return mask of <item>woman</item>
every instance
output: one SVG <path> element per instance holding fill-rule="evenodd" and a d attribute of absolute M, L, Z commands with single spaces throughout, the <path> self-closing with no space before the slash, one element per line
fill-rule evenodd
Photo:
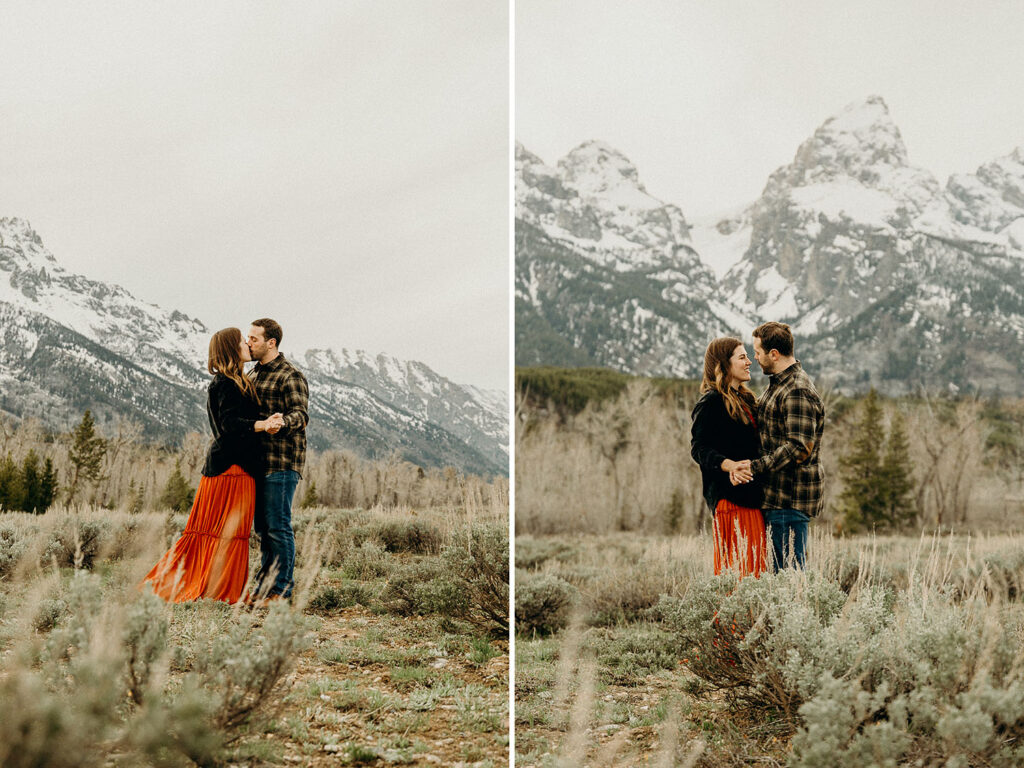
<path fill-rule="evenodd" d="M 173 602 L 210 598 L 232 603 L 241 598 L 248 576 L 249 537 L 254 513 L 255 479 L 263 476 L 260 446 L 256 434 L 281 422 L 281 414 L 275 414 L 266 420 L 258 420 L 259 400 L 253 384 L 244 374 L 244 363 L 251 360 L 250 350 L 236 327 L 216 332 L 209 343 L 208 370 L 214 377 L 208 388 L 207 410 L 213 436 L 207 452 L 201 480 L 183 534 L 144 579 L 158 596 Z"/>
<path fill-rule="evenodd" d="M 719 574 L 723 569 L 736 568 L 741 576 L 748 574 L 759 575 L 765 568 L 765 527 L 760 507 L 762 494 L 759 484 L 750 480 L 742 460 L 757 458 L 760 453 L 760 444 L 755 417 L 756 407 L 754 395 L 748 388 L 751 362 L 742 343 L 736 338 L 726 337 L 713 340 L 706 349 L 700 398 L 692 411 L 691 455 L 701 468 L 704 497 L 713 513 L 714 549 L 714 573 Z"/>

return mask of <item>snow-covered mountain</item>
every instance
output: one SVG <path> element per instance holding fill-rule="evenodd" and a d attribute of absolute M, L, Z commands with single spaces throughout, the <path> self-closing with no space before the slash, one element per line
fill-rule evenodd
<path fill-rule="evenodd" d="M 659 355 L 651 342 L 626 359 L 596 355 L 593 362 L 643 373 L 679 374 L 681 357 L 698 363 L 707 340 L 721 329 L 746 335 L 756 323 L 771 319 L 791 323 L 798 338 L 798 353 L 809 369 L 841 388 L 856 389 L 873 385 L 890 392 L 905 392 L 923 386 L 929 389 L 966 388 L 990 392 L 1024 392 L 1024 362 L 1014 351 L 1024 346 L 1024 148 L 982 166 L 975 174 L 953 176 L 944 188 L 932 174 L 909 163 L 907 149 L 883 99 L 873 95 L 827 120 L 797 150 L 793 161 L 771 174 L 760 198 L 721 217 L 691 225 L 685 245 L 716 269 L 710 280 L 695 270 L 686 295 L 691 307 L 704 301 L 714 317 L 688 310 L 658 318 L 687 323 L 702 331 L 671 355 Z M 588 338 L 593 349 L 629 330 L 618 326 L 577 329 L 575 338 Z M 537 195 L 524 183 L 519 191 L 522 228 L 527 234 L 539 224 L 528 202 Z M 543 273 L 543 253 L 524 238 L 516 259 Z M 549 215 L 543 231 L 559 248 L 577 249 L 577 242 L 552 227 Z M 518 362 L 562 362 L 554 355 L 537 348 L 516 357 Z M 535 291 L 517 293 L 517 311 L 530 322 Z M 569 286 L 566 306 L 575 306 L 580 296 Z M 617 288 L 605 293 L 613 305 L 619 302 Z"/>
<path fill-rule="evenodd" d="M 336 352 L 327 350 L 308 350 L 299 361 L 307 375 L 324 381 L 343 382 L 360 387 L 380 400 L 393 405 L 427 422 L 438 424 L 497 465 L 506 467 L 508 459 L 508 420 L 507 399 L 505 393 L 457 384 L 439 375 L 422 362 L 404 361 L 382 354 L 372 356 L 361 350 Z"/>
<path fill-rule="evenodd" d="M 25 220 L 4 217 L 0 221 L 0 323 L 5 331 L 0 342 L 0 409 L 21 416 L 35 416 L 53 428 L 64 429 L 90 407 L 102 423 L 125 417 L 140 422 L 149 437 L 172 440 L 189 430 L 207 431 L 204 397 L 209 375 L 204 368 L 210 332 L 199 320 L 139 300 L 122 288 L 73 274 L 61 266 Z M 292 357 L 310 380 L 310 445 L 316 448 L 347 448 L 367 457 L 397 452 L 406 459 L 425 466 L 454 466 L 473 473 L 507 474 L 507 410 L 505 396 L 454 383 L 422 364 L 380 356 L 372 366 L 364 353 L 312 350 Z"/>
<path fill-rule="evenodd" d="M 573 150 L 553 168 L 518 144 L 516 155 L 516 360 L 518 364 L 606 365 L 635 372 L 692 375 L 698 368 L 690 350 L 738 319 L 737 309 L 715 293 L 715 276 L 700 259 L 690 240 L 690 228 L 679 208 L 651 196 L 639 180 L 637 170 L 622 154 L 604 144 L 589 141 Z"/>

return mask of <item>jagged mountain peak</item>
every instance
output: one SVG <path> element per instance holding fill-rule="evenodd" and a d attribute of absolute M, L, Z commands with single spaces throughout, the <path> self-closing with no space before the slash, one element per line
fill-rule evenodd
<path fill-rule="evenodd" d="M 27 220 L 16 218 L 0 219 L 0 274 L 7 273 L 6 279 L 0 279 L 0 301 L 22 310 L 42 315 L 119 355 L 144 369 L 152 367 L 154 360 L 159 360 L 165 377 L 180 385 L 191 386 L 204 379 L 207 330 L 202 323 L 179 312 L 171 312 L 138 299 L 121 286 L 93 280 L 69 271 L 55 259 Z"/>
<path fill-rule="evenodd" d="M 373 354 L 361 349 L 310 349 L 295 358 L 306 369 L 373 389 L 384 383 L 407 392 L 436 394 L 440 392 L 455 390 L 470 391 L 470 387 L 458 384 L 438 373 L 428 365 L 420 361 L 401 359 L 385 353 Z"/>
<path fill-rule="evenodd" d="M 851 102 L 844 107 L 839 113 L 829 118 L 824 122 L 819 130 L 873 136 L 876 129 L 880 126 L 889 130 L 896 127 L 891 117 L 889 108 L 883 97 L 876 95 L 870 95 L 865 98 Z"/>
<path fill-rule="evenodd" d="M 517 167 L 521 164 L 542 164 L 542 160 L 536 155 L 531 152 L 520 142 L 516 140 L 515 145 L 515 156 Z"/>
<path fill-rule="evenodd" d="M 664 207 L 665 203 L 649 194 L 640 180 L 637 168 L 627 156 L 604 141 L 590 140 L 576 147 L 557 163 L 566 184 L 578 192 L 581 197 L 587 200 L 607 201 L 621 208 L 648 209 Z"/>
<path fill-rule="evenodd" d="M 681 253 L 689 244 L 689 227 L 680 209 L 649 194 L 640 180 L 636 166 L 621 152 L 603 141 L 592 140 L 580 144 L 559 161 L 556 167 L 547 165 L 520 145 L 517 151 L 517 216 L 539 227 L 556 240 L 570 240 L 585 245 L 591 258 L 606 264 L 618 260 L 624 270 L 667 261 L 679 266 L 692 260 Z"/>
<path fill-rule="evenodd" d="M 588 180 L 600 177 L 604 177 L 614 184 L 624 179 L 640 187 L 637 168 L 623 153 L 605 142 L 597 140 L 589 140 L 577 146 L 559 161 L 559 166 L 569 180 L 581 179 Z"/>
<path fill-rule="evenodd" d="M 310 349 L 299 359 L 306 371 L 360 388 L 387 402 L 429 422 L 444 424 L 446 429 L 486 456 L 500 466 L 507 457 L 507 408 L 505 395 L 458 384 L 437 373 L 426 364 L 418 361 L 407 361 L 385 354 L 372 355 L 363 350 L 343 349 L 337 352 L 331 349 Z"/>
<path fill-rule="evenodd" d="M 760 199 L 755 205 L 755 233 L 767 231 L 765 225 L 799 211 L 811 219 L 834 222 L 852 221 L 870 229 L 890 231 L 922 217 L 929 220 L 946 218 L 946 202 L 939 182 L 931 172 L 908 163 L 905 144 L 883 98 L 872 96 L 851 104 L 838 114 L 826 120 L 798 149 L 792 163 L 777 170 L 770 176 Z"/>
<path fill-rule="evenodd" d="M 522 365 L 541 361 L 541 347 L 554 343 L 559 348 L 556 357 L 544 361 L 641 369 L 687 375 L 695 371 L 693 360 L 679 355 L 679 350 L 736 326 L 737 311 L 726 301 L 708 300 L 715 276 L 700 260 L 690 242 L 690 228 L 680 208 L 650 195 L 640 182 L 637 168 L 622 152 L 602 141 L 588 141 L 575 148 L 551 168 L 521 147 L 517 148 L 516 360 Z M 609 336 L 601 338 L 586 328 L 607 327 Z"/>
<path fill-rule="evenodd" d="M 958 221 L 991 233 L 1000 233 L 1008 229 L 1014 230 L 1008 233 L 1019 246 L 1024 244 L 1024 192 L 1024 147 L 1017 147 L 1011 152 L 982 165 L 974 174 L 956 174 L 950 177 L 946 186 Z"/>
<path fill-rule="evenodd" d="M 15 267 L 22 269 L 43 267 L 49 269 L 56 267 L 56 260 L 53 256 L 44 246 L 42 240 L 27 219 L 16 217 L 0 218 L 0 249 L 6 249 L 9 257 L 12 252 L 20 257 L 17 263 L 10 263 L 9 258 L 1 265 L 9 271 Z"/>
<path fill-rule="evenodd" d="M 21 239 L 33 240 L 38 241 L 39 237 L 27 219 L 20 217 L 0 217 L 0 236 L 10 234 Z"/>
<path fill-rule="evenodd" d="M 760 315 L 790 321 L 800 318 L 802 331 L 822 329 L 862 307 L 867 297 L 880 297 L 890 290 L 893 276 L 901 274 L 910 247 L 908 238 L 921 229 L 950 237 L 948 204 L 937 179 L 928 171 L 908 164 L 904 142 L 884 100 L 876 95 L 852 103 L 826 121 L 799 147 L 792 163 L 774 172 L 752 211 L 749 243 L 727 277 L 727 282 L 736 287 L 730 298 Z"/>
<path fill-rule="evenodd" d="M 908 167 L 907 151 L 899 129 L 890 115 L 888 107 L 881 97 L 870 96 L 865 99 L 849 104 L 838 114 L 829 118 L 798 148 L 793 163 L 780 170 L 772 179 L 792 187 L 825 182 L 842 178 L 852 179 L 867 187 L 884 186 L 893 172 Z"/>

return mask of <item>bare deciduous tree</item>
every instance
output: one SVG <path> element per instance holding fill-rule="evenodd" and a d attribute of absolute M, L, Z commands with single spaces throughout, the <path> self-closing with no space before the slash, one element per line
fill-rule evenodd
<path fill-rule="evenodd" d="M 917 506 L 923 522 L 937 527 L 962 526 L 968 524 L 970 496 L 981 468 L 986 431 L 981 422 L 981 405 L 975 400 L 947 402 L 926 397 L 909 425 L 919 456 L 917 463 L 923 470 L 916 489 Z"/>
<path fill-rule="evenodd" d="M 690 409 L 693 405 L 674 394 L 663 396 L 651 382 L 640 380 L 630 383 L 618 398 L 590 404 L 578 414 L 561 417 L 554 408 L 532 409 L 520 392 L 516 408 L 516 532 L 537 534 L 570 531 L 608 532 L 616 530 L 695 531 L 705 513 L 699 471 L 689 456 Z"/>

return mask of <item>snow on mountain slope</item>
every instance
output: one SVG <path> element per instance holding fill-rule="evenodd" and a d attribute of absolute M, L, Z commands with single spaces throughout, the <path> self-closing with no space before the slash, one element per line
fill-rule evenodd
<path fill-rule="evenodd" d="M 796 150 L 793 161 L 770 175 L 760 198 L 725 215 L 689 225 L 675 207 L 650 198 L 629 161 L 607 145 L 589 141 L 552 169 L 520 146 L 517 152 L 517 361 L 607 365 L 641 373 L 693 375 L 709 338 L 723 331 L 746 333 L 759 322 L 776 319 L 792 324 L 809 367 L 840 387 L 856 389 L 874 385 L 895 393 L 920 386 L 1024 393 L 1024 361 L 1006 351 L 1024 346 L 1024 150 L 1020 148 L 942 186 L 930 172 L 910 164 L 902 137 L 883 98 L 871 95 L 828 119 Z M 636 307 L 645 313 L 639 326 L 627 313 L 607 311 L 638 298 L 641 277 L 665 303 L 641 299 Z M 644 220 L 650 210 L 673 211 L 674 226 L 655 228 Z M 521 336 L 530 354 L 519 354 Z M 599 271 L 607 266 L 621 278 Z"/>
<path fill-rule="evenodd" d="M 2 408 L 11 413 L 36 416 L 52 427 L 63 429 L 88 406 L 108 420 L 123 416 L 142 422 L 149 437 L 174 440 L 185 431 L 207 429 L 203 398 L 209 378 L 206 361 L 210 332 L 201 321 L 139 300 L 122 288 L 70 273 L 61 266 L 24 219 L 0 218 L 0 318 L 6 334 L 0 344 L 0 381 L 4 381 Z M 421 363 L 400 361 L 381 355 L 373 366 L 365 354 L 324 350 L 294 356 L 310 381 L 311 411 L 310 444 L 318 448 L 345 447 L 367 456 L 397 451 L 411 461 L 433 465 L 449 465 L 484 474 L 507 472 L 507 406 L 501 393 L 487 393 L 446 380 Z M 360 359 L 359 364 L 323 369 L 318 365 L 325 358 L 340 360 Z"/>
<path fill-rule="evenodd" d="M 618 151 L 601 142 L 585 142 L 552 167 L 518 144 L 516 156 L 516 364 L 531 364 L 543 360 L 565 364 L 604 365 L 625 370 L 691 375 L 700 367 L 689 351 L 711 335 L 740 330 L 734 323 L 743 314 L 724 297 L 715 296 L 715 276 L 699 258 L 690 239 L 690 227 L 679 208 L 653 197 L 640 181 L 636 167 Z"/>

